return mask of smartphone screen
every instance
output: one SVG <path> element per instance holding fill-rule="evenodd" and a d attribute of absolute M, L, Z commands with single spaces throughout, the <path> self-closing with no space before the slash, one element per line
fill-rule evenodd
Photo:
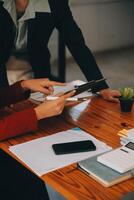
<path fill-rule="evenodd" d="M 77 153 L 90 151 L 94 151 L 96 150 L 96 146 L 94 144 L 91 140 L 85 140 L 83 141 L 79 141 L 73 142 L 63 143 L 53 144 L 52 147 L 55 153 L 55 154 L 59 155 L 62 154 Z"/>

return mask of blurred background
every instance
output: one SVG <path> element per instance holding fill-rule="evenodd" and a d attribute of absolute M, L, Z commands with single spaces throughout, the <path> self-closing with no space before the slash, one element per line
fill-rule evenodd
<path fill-rule="evenodd" d="M 70 4 L 73 15 L 75 19 L 79 25 L 84 35 L 87 46 L 90 48 L 94 55 L 98 64 L 104 75 L 108 80 L 109 85 L 113 88 L 118 88 L 124 86 L 134 86 L 134 0 L 70 0 Z M 77 79 L 85 80 L 85 78 L 77 65 L 66 48 L 66 59 L 67 63 L 66 70 L 66 81 L 71 81 Z M 57 54 L 58 56 L 57 45 L 58 47 L 57 40 L 58 34 L 55 29 L 52 36 L 50 41 L 49 46 L 52 56 L 51 61 L 53 68 L 53 73 L 56 74 L 57 72 Z"/>

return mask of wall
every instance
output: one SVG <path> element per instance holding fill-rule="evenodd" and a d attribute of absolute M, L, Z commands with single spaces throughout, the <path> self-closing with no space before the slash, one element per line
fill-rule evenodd
<path fill-rule="evenodd" d="M 73 15 L 77 22 L 81 28 L 85 38 L 87 44 L 91 49 L 93 52 L 100 51 L 130 46 L 134 45 L 134 0 L 70 0 L 70 4 Z M 53 59 L 57 57 L 57 35 L 56 31 L 54 31 L 49 46 L 51 50 Z"/>
<path fill-rule="evenodd" d="M 134 1 L 132 0 L 72 0 L 72 6 L 71 6 L 73 14 L 76 20 L 82 29 L 87 43 L 91 48 L 94 51 L 99 51 L 123 47 L 134 45 Z"/>

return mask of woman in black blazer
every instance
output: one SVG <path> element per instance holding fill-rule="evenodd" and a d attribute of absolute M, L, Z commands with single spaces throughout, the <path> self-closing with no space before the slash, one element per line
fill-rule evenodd
<path fill-rule="evenodd" d="M 73 17 L 68 4 L 68 0 L 48 0 L 51 12 L 52 13 L 40 12 L 36 12 L 35 18 L 27 20 L 28 27 L 27 46 L 27 51 L 30 63 L 32 67 L 34 74 L 35 78 L 47 77 L 51 79 L 50 60 L 50 54 L 49 50 L 47 46 L 51 35 L 55 27 L 59 30 L 65 43 L 70 51 L 72 55 L 81 69 L 88 81 L 93 80 L 101 79 L 103 77 L 90 50 L 86 45 L 81 31 L 73 18 Z M 12 50 L 14 44 L 15 34 L 15 27 L 11 18 L 7 11 L 3 7 L 1 2 L 0 9 L 0 75 L 1 73 L 0 80 L 0 85 L 5 85 L 8 83 L 6 75 L 6 69 L 5 65 L 8 60 Z M 117 101 L 116 97 L 120 95 L 118 91 L 112 90 L 110 89 L 105 81 L 103 81 L 94 88 L 94 92 L 99 91 L 103 98 L 112 101 Z"/>

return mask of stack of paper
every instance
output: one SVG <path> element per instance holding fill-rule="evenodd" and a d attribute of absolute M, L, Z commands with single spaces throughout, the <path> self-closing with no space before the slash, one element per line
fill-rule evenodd
<path fill-rule="evenodd" d="M 107 151 L 111 148 L 104 143 L 98 140 L 89 134 L 84 131 L 80 129 L 76 128 L 77 129 L 72 129 L 70 130 L 57 133 L 50 136 L 45 137 L 38 139 L 32 140 L 32 141 L 9 147 L 10 151 L 14 154 L 28 166 L 38 175 L 40 176 L 47 173 L 52 171 L 66 166 L 79 161 L 99 154 Z M 96 151 L 94 151 L 79 153 L 60 155 L 56 155 L 53 150 L 52 147 L 53 144 L 77 141 L 81 141 L 83 140 L 92 140 L 93 142 L 96 146 Z"/>
<path fill-rule="evenodd" d="M 129 130 L 124 129 L 118 132 L 118 135 L 121 136 L 120 139 L 120 143 L 123 145 L 127 144 L 129 142 L 134 142 L 134 127 L 133 129 L 129 129 Z"/>
<path fill-rule="evenodd" d="M 101 184 L 106 187 L 109 187 L 115 184 L 119 183 L 128 179 L 132 177 L 133 175 L 131 171 L 126 172 L 124 173 L 120 173 L 116 171 L 109 167 L 105 166 L 105 165 L 98 162 L 97 159 L 98 155 L 93 157 L 79 162 L 78 164 L 78 168 L 100 183 Z"/>
<path fill-rule="evenodd" d="M 54 91 L 53 95 L 49 95 L 48 97 L 52 97 L 59 93 L 62 93 L 60 92 L 64 93 L 71 90 L 75 89 L 75 86 L 78 86 L 84 84 L 85 82 L 80 80 L 77 80 L 73 81 L 69 83 L 68 82 L 66 86 L 54 86 Z M 46 99 L 44 94 L 43 94 L 39 92 L 35 92 L 37 93 L 32 93 L 30 98 L 36 101 L 38 101 L 42 102 Z M 75 95 L 75 98 L 85 98 L 93 95 L 92 94 L 92 93 L 87 91 L 85 92 L 84 92 L 78 95 Z M 73 97 L 72 98 L 73 100 Z M 70 99 L 71 101 L 71 98 Z"/>

